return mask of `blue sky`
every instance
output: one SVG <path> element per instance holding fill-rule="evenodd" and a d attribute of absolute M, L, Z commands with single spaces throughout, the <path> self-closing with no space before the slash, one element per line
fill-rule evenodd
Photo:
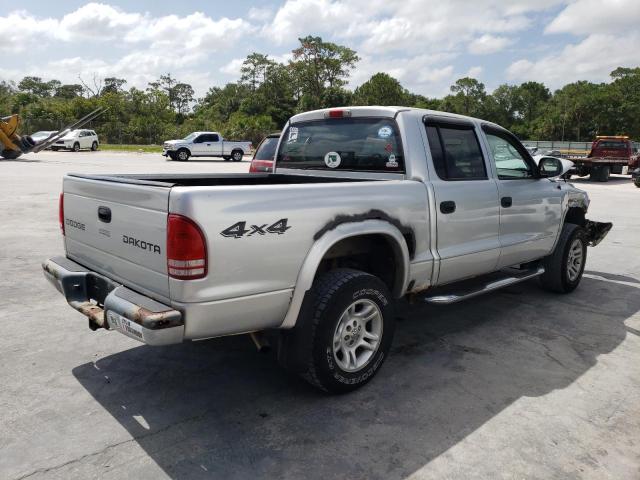
<path fill-rule="evenodd" d="M 607 81 L 609 72 L 618 66 L 640 66 L 640 0 L 437 0 L 240 0 L 220 2 L 187 0 L 179 2 L 114 0 L 101 3 L 74 0 L 61 2 L 23 0 L 19 3 L 1 1 L 0 20 L 1 55 L 0 79 L 18 80 L 27 74 L 77 83 L 79 75 L 89 83 L 95 77 L 116 76 L 128 79 L 129 85 L 141 88 L 166 71 L 195 87 L 197 95 L 203 95 L 208 87 L 236 80 L 242 59 L 254 50 L 286 62 L 300 35 L 312 34 L 355 49 L 362 58 L 352 75 L 350 87 L 358 86 L 376 72 L 384 71 L 399 79 L 411 91 L 430 96 L 443 96 L 456 79 L 470 74 L 485 83 L 489 91 L 502 83 L 518 83 L 529 80 L 542 81 L 553 89 L 575 80 Z"/>

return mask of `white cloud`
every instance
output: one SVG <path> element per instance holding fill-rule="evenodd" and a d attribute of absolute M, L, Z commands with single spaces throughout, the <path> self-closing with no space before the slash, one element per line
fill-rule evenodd
<path fill-rule="evenodd" d="M 471 2 L 464 0 L 452 0 L 445 2 L 427 2 L 419 0 L 287 0 L 276 13 L 272 22 L 264 28 L 264 34 L 280 44 L 295 42 L 296 38 L 311 31 L 344 39 L 360 40 L 360 51 L 371 53 L 393 50 L 412 52 L 423 51 L 427 48 L 432 51 L 440 51 L 455 48 L 479 36 L 493 34 L 485 39 L 487 44 L 494 43 L 489 48 L 505 47 L 504 34 L 519 31 L 531 25 L 531 20 L 525 13 L 541 10 L 555 4 L 560 0 L 522 0 L 506 6 L 501 0 L 478 0 Z"/>
<path fill-rule="evenodd" d="M 480 66 L 473 66 L 466 72 L 465 76 L 473 78 L 477 78 L 482 74 L 483 70 L 484 69 Z"/>
<path fill-rule="evenodd" d="M 544 32 L 549 33 L 593 34 L 598 33 L 608 33 L 615 34 L 628 29 L 638 30 L 640 26 L 640 0 L 611 0 L 604 2 L 600 0 L 577 0 L 568 5 L 548 26 Z M 637 44 L 631 48 L 638 48 Z"/>
<path fill-rule="evenodd" d="M 635 66 L 640 64 L 640 49 L 628 47 L 632 45 L 640 45 L 640 33 L 633 32 L 628 34 L 617 36 L 605 34 L 592 34 L 579 43 L 567 45 L 557 53 L 545 56 L 537 60 L 521 59 L 511 64 L 507 70 L 508 77 L 513 80 L 537 80 L 543 82 L 552 88 L 556 88 L 573 81 L 586 80 L 597 82 L 607 81 L 610 72 L 619 66 Z"/>
<path fill-rule="evenodd" d="M 264 22 L 270 20 L 273 16 L 273 9 L 266 7 L 261 8 L 259 7 L 251 7 L 248 12 L 248 18 L 255 22 Z"/>
<path fill-rule="evenodd" d="M 476 55 L 482 55 L 495 53 L 502 50 L 512 42 L 512 40 L 506 37 L 500 36 L 496 36 L 489 34 L 485 34 L 471 41 L 468 47 L 469 52 Z"/>
<path fill-rule="evenodd" d="M 237 58 L 233 59 L 225 65 L 220 68 L 220 71 L 226 74 L 236 77 L 240 76 L 240 70 L 245 59 L 243 58 Z"/>
<path fill-rule="evenodd" d="M 0 52 L 4 51 L 11 52 L 21 52 L 32 46 L 35 41 L 40 37 L 49 35 L 49 33 L 57 28 L 57 21 L 50 19 L 37 19 L 25 11 L 17 11 L 9 13 L 6 17 L 0 17 L 0 37 L 2 40 L 0 43 Z"/>

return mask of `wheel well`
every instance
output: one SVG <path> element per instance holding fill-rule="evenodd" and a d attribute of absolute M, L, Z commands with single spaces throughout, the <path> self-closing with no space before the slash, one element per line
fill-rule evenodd
<path fill-rule="evenodd" d="M 189 149 L 185 147 L 180 147 L 176 152 L 176 154 L 181 151 L 183 150 L 187 151 L 188 154 L 191 155 L 191 153 Z"/>
<path fill-rule="evenodd" d="M 568 211 L 565 218 L 565 223 L 570 223 L 582 226 L 585 224 L 585 213 L 584 209 L 577 207 L 571 207 Z"/>
<path fill-rule="evenodd" d="M 395 296 L 400 296 L 403 282 L 404 267 L 400 248 L 392 238 L 382 234 L 370 234 L 351 237 L 338 241 L 324 254 L 316 272 L 316 278 L 321 274 L 336 268 L 351 268 L 363 271 L 376 276 L 381 279 Z"/>

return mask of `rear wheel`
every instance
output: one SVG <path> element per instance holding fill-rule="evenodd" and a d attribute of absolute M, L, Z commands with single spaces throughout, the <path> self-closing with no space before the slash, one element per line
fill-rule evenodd
<path fill-rule="evenodd" d="M 98 150 L 98 144 L 95 140 L 92 144 L 91 149 L 91 151 L 95 151 Z"/>
<path fill-rule="evenodd" d="M 243 152 L 240 150 L 234 150 L 232 153 L 232 158 L 234 162 L 240 162 L 243 158 Z"/>
<path fill-rule="evenodd" d="M 72 150 L 75 152 L 79 152 L 80 148 L 80 146 L 78 142 L 77 142 L 73 144 Z"/>
<path fill-rule="evenodd" d="M 553 253 L 542 261 L 545 269 L 545 273 L 539 277 L 539 282 L 542 287 L 548 290 L 560 293 L 568 293 L 576 289 L 581 280 L 586 263 L 587 255 L 587 243 L 585 230 L 581 227 L 575 224 L 568 223 L 564 225 L 556 246 Z"/>
<path fill-rule="evenodd" d="M 362 271 L 347 269 L 336 269 L 321 276 L 314 284 L 310 293 L 312 301 L 301 313 L 294 334 L 301 347 L 299 351 L 299 373 L 311 384 L 322 390 L 333 393 L 342 393 L 354 390 L 364 385 L 376 374 L 389 352 L 394 332 L 394 319 L 390 294 L 385 284 L 378 278 Z"/>
<path fill-rule="evenodd" d="M 636 177 L 634 180 L 634 185 L 639 188 L 640 188 L 640 177 Z"/>
<path fill-rule="evenodd" d="M 176 156 L 177 160 L 180 161 L 186 161 L 188 160 L 190 155 L 189 154 L 188 150 L 184 149 L 181 149 L 177 151 Z"/>

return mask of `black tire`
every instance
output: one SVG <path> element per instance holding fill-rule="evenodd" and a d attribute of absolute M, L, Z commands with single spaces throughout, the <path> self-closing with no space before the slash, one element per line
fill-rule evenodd
<path fill-rule="evenodd" d="M 97 151 L 98 149 L 98 142 L 94 141 L 92 144 L 91 149 L 91 151 Z"/>
<path fill-rule="evenodd" d="M 634 185 L 639 188 L 640 188 L 640 177 L 638 177 L 634 179 Z"/>
<path fill-rule="evenodd" d="M 602 182 L 608 182 L 610 175 L 610 166 L 605 165 L 603 166 L 593 167 L 591 173 L 590 179 L 593 181 Z"/>
<path fill-rule="evenodd" d="M 59 151 L 59 148 L 57 147 L 51 147 L 51 150 L 54 151 Z"/>
<path fill-rule="evenodd" d="M 234 150 L 232 151 L 232 155 L 231 157 L 234 162 L 238 162 L 242 161 L 243 157 L 244 154 L 243 154 L 242 150 Z"/>
<path fill-rule="evenodd" d="M 167 159 L 172 160 L 170 161 L 175 161 L 177 158 L 175 152 L 169 152 L 167 155 Z"/>
<path fill-rule="evenodd" d="M 73 153 L 74 152 L 79 152 L 80 150 L 80 146 L 78 142 L 75 142 L 72 148 Z"/>
<path fill-rule="evenodd" d="M 179 161 L 188 161 L 190 154 L 188 150 L 183 148 L 184 149 L 179 149 L 176 153 L 176 159 Z"/>
<path fill-rule="evenodd" d="M 223 160 L 226 161 L 230 161 L 231 159 L 231 157 L 229 156 L 223 156 Z"/>
<path fill-rule="evenodd" d="M 552 254 L 544 259 L 542 264 L 545 269 L 545 273 L 538 277 L 540 285 L 547 290 L 560 293 L 569 293 L 576 289 L 579 284 L 583 274 L 587 258 L 587 242 L 586 233 L 584 229 L 578 225 L 568 223 L 564 225 L 556 246 Z M 570 252 L 576 241 L 580 242 L 582 252 L 581 263 L 579 267 L 577 276 L 572 276 L 569 267 L 569 260 Z"/>
<path fill-rule="evenodd" d="M 361 271 L 349 269 L 336 269 L 321 276 L 314 284 L 310 292 L 295 329 L 298 354 L 298 373 L 312 385 L 326 392 L 341 393 L 352 391 L 366 384 L 377 372 L 389 353 L 394 333 L 394 320 L 392 299 L 386 286 L 379 278 Z M 350 335 L 351 344 L 364 342 L 366 331 L 375 329 L 375 322 L 378 326 L 379 338 L 374 349 L 359 347 L 350 347 L 363 359 L 365 363 L 351 371 L 346 370 L 338 363 L 345 360 L 344 349 L 334 353 L 334 341 L 342 342 Z M 355 306 L 357 312 L 360 305 L 367 309 L 377 308 L 377 315 L 374 319 L 359 323 L 350 329 L 348 324 L 336 340 L 335 336 L 344 314 L 349 307 Z"/>

